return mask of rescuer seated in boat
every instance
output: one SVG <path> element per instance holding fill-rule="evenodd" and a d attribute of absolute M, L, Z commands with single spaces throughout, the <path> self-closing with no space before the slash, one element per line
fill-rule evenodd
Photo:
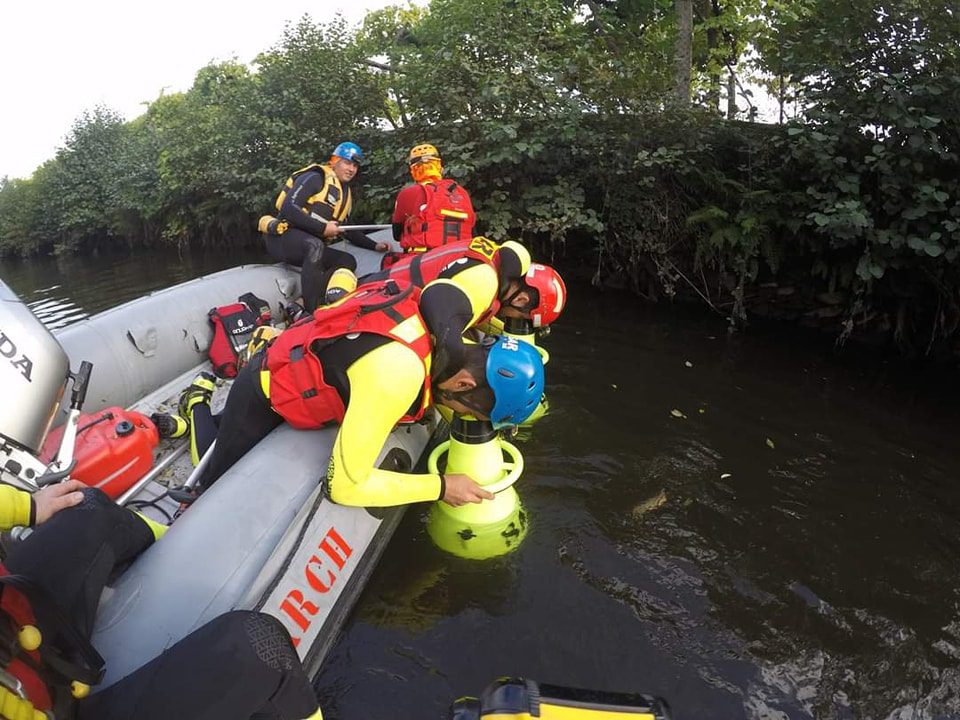
<path fill-rule="evenodd" d="M 394 211 L 391 219 L 394 239 L 399 243 L 404 252 L 420 252 L 453 242 L 470 239 L 473 235 L 476 218 L 469 194 L 465 189 L 453 180 L 443 177 L 443 167 L 439 152 L 432 144 L 422 144 L 411 148 L 407 160 L 413 183 L 402 188 L 396 198 Z M 389 253 L 384 259 L 385 268 L 401 257 L 402 253 Z"/>
<path fill-rule="evenodd" d="M 102 492 L 75 480 L 48 486 L 32 494 L 0 484 L 0 530 L 22 525 L 35 528 L 25 540 L 7 544 L 8 554 L 0 568 L 0 635 L 5 652 L 0 657 L 4 678 L 0 684 L 0 719 L 25 720 L 51 717 L 84 720 L 237 720 L 243 718 L 321 718 L 317 700 L 285 628 L 277 619 L 259 612 L 232 611 L 213 619 L 126 677 L 99 692 L 89 693 L 103 675 L 103 660 L 89 642 L 101 593 L 111 573 L 140 554 L 167 529 L 113 502 Z"/>
<path fill-rule="evenodd" d="M 493 497 L 465 474 L 402 473 L 375 468 L 376 459 L 395 424 L 419 420 L 434 401 L 458 412 L 493 421 L 496 427 L 522 423 L 535 409 L 543 391 L 543 364 L 534 347 L 507 337 L 491 345 L 468 345 L 457 366 L 434 364 L 432 340 L 418 303 L 419 289 L 392 281 L 366 284 L 336 304 L 319 308 L 310 319 L 287 329 L 243 368 L 233 383 L 217 428 L 202 397 L 187 406 L 198 437 L 217 440 L 198 483 L 201 492 L 283 421 L 301 429 L 316 429 L 331 424 L 340 424 L 327 473 L 327 494 L 337 503 L 362 506 L 388 506 L 441 499 L 454 506 Z"/>
<path fill-rule="evenodd" d="M 388 269 L 362 278 L 362 283 L 390 278 L 423 288 L 420 302 L 422 314 L 436 341 L 435 359 L 444 364 L 458 364 L 464 346 L 463 335 L 470 328 L 479 327 L 498 335 L 503 329 L 502 319 L 513 318 L 529 320 L 534 328 L 547 327 L 559 317 L 566 304 L 567 292 L 561 276 L 551 267 L 531 262 L 529 251 L 515 240 L 498 244 L 484 237 L 476 237 L 471 240 L 452 243 L 443 247 L 403 257 Z"/>
<path fill-rule="evenodd" d="M 358 230 L 345 232 L 339 227 L 349 218 L 352 204 L 350 183 L 355 177 L 365 156 L 358 145 L 345 141 L 335 148 L 329 161 L 323 164 L 314 163 L 296 171 L 285 183 L 275 202 L 277 216 L 262 216 L 258 225 L 268 252 L 274 259 L 302 267 L 301 284 L 306 311 L 314 310 L 321 302 L 331 276 L 336 269 L 345 268 L 353 272 L 356 268 L 356 258 L 349 253 L 324 245 L 344 234 L 350 243 L 358 247 L 384 252 L 389 249 L 388 243 L 377 243 Z"/>

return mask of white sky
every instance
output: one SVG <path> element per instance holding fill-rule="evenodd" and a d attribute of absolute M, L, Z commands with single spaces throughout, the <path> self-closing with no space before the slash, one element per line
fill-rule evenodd
<path fill-rule="evenodd" d="M 339 11 L 349 22 L 358 24 L 368 10 L 405 2 L 401 0 L 161 0 L 152 3 L 133 0 L 47 0 L 0 0 L 0 96 L 3 108 L 0 112 L 0 176 L 27 177 L 44 161 L 53 157 L 75 119 L 85 110 L 101 103 L 132 120 L 159 94 L 188 90 L 198 70 L 212 61 L 235 59 L 248 63 L 279 40 L 285 24 L 308 14 L 315 21 L 327 20 Z"/>

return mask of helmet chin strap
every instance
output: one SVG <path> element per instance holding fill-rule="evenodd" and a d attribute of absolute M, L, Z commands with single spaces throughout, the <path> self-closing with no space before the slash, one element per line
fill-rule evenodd
<path fill-rule="evenodd" d="M 476 413 L 483 418 L 489 418 L 489 411 L 480 408 L 478 404 L 470 400 L 470 396 L 477 387 L 473 387 L 462 391 L 452 391 L 443 389 L 439 389 L 437 392 L 441 398 L 458 402 Z"/>
<path fill-rule="evenodd" d="M 511 307 L 522 312 L 527 312 L 535 308 L 539 301 L 538 294 L 534 288 L 530 288 L 520 281 L 516 290 L 512 292 L 508 292 L 501 300 L 501 306 L 506 307 Z M 517 298 L 522 292 L 526 292 L 528 296 L 528 300 L 523 306 L 517 306 L 513 304 L 513 300 Z"/>
<path fill-rule="evenodd" d="M 531 303 L 529 302 L 523 307 L 517 307 L 512 304 L 514 299 L 518 297 L 520 293 L 524 292 L 526 289 L 522 283 L 517 283 L 517 289 L 511 292 L 509 290 L 509 285 L 501 299 L 501 305 L 506 307 L 507 306 L 520 310 L 528 310 Z"/>

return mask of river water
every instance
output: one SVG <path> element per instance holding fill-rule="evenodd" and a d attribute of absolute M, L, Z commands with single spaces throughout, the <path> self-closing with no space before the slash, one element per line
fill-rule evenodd
<path fill-rule="evenodd" d="M 862 350 L 837 355 L 823 339 L 797 330 L 755 329 L 729 337 L 721 319 L 584 288 L 574 289 L 569 309 L 545 343 L 552 355 L 547 381 L 552 410 L 522 445 L 527 467 L 518 487 L 529 521 L 529 532 L 516 552 L 481 563 L 451 557 L 431 546 L 423 507 L 408 512 L 316 683 L 328 718 L 440 718 L 452 698 L 477 692 L 499 675 L 523 675 L 555 684 L 660 694 L 671 702 L 676 718 L 960 718 L 960 492 L 956 489 L 960 391 L 953 373 L 898 364 Z M 41 260 L 0 264 L 0 275 L 52 326 L 58 327 L 142 293 L 259 256 L 190 255 L 158 252 L 118 258 Z"/>

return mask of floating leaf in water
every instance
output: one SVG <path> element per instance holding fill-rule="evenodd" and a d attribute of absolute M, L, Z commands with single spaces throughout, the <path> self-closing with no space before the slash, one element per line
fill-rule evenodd
<path fill-rule="evenodd" d="M 774 441 L 769 438 L 766 438 L 766 444 L 769 448 L 774 449 L 775 449 L 775 445 Z"/>
<path fill-rule="evenodd" d="M 614 389 L 618 389 L 618 386 L 615 384 L 611 384 L 611 387 Z"/>
<path fill-rule="evenodd" d="M 727 479 L 733 476 L 729 473 L 723 473 L 720 475 L 720 479 Z"/>
<path fill-rule="evenodd" d="M 694 367 L 693 366 L 693 363 L 689 361 L 685 361 L 684 363 L 685 367 L 690 368 Z"/>
<path fill-rule="evenodd" d="M 683 418 L 685 419 L 687 417 L 683 412 L 678 409 L 673 409 L 670 414 L 674 417 L 679 418 Z"/>
<path fill-rule="evenodd" d="M 656 495 L 636 505 L 631 512 L 634 518 L 640 518 L 649 512 L 658 508 L 665 504 L 668 499 L 664 489 L 661 489 Z"/>

